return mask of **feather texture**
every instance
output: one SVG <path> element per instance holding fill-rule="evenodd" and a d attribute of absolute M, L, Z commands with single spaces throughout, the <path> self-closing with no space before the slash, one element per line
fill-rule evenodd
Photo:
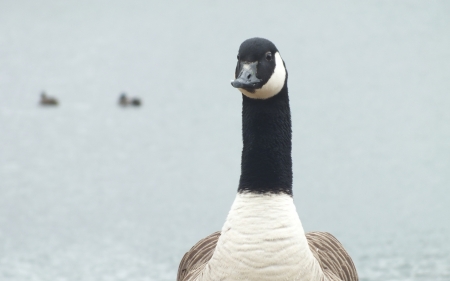
<path fill-rule="evenodd" d="M 188 281 L 195 280 L 199 274 L 205 267 L 207 263 L 211 258 L 213 254 L 220 236 L 221 232 L 217 231 L 196 243 L 183 257 L 180 263 L 177 276 L 177 281 Z"/>
<path fill-rule="evenodd" d="M 310 249 L 314 256 L 318 261 L 324 274 L 323 281 L 358 281 L 358 276 L 355 267 L 351 258 L 338 240 L 332 234 L 325 232 L 308 232 L 306 236 Z M 195 281 L 213 255 L 217 242 L 220 236 L 220 232 L 216 232 L 199 241 L 183 256 L 178 269 L 177 281 Z"/>
<path fill-rule="evenodd" d="M 358 277 L 356 269 L 351 258 L 342 245 L 334 236 L 326 232 L 308 232 L 306 236 L 310 249 L 316 259 L 318 260 L 323 272 L 325 276 L 325 280 L 334 281 L 357 281 Z"/>

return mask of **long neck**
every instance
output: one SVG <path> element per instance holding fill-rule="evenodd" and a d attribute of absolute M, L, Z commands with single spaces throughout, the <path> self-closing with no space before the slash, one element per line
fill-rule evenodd
<path fill-rule="evenodd" d="M 287 86 L 285 85 L 282 90 L 276 95 L 271 98 L 264 100 L 252 99 L 243 95 L 243 110 L 242 114 L 243 134 L 243 147 L 241 163 L 241 174 L 238 192 L 267 193 L 284 193 L 292 196 L 292 165 L 291 152 L 292 144 L 291 119 Z"/>

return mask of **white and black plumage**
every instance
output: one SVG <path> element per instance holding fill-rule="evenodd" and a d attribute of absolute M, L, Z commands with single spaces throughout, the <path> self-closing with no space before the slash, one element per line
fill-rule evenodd
<path fill-rule="evenodd" d="M 243 127 L 243 145 L 240 182 L 237 195 L 222 230 L 202 239 L 185 254 L 179 266 L 177 281 L 192 281 L 247 280 L 251 281 L 302 280 L 331 280 L 354 281 L 358 280 L 357 272 L 351 258 L 337 239 L 327 232 L 315 232 L 305 233 L 293 202 L 292 193 L 291 120 L 287 84 L 287 72 L 283 61 L 275 45 L 266 39 L 252 38 L 243 42 L 240 47 L 235 75 L 236 79 L 231 84 L 242 93 L 243 101 L 242 121 Z"/>

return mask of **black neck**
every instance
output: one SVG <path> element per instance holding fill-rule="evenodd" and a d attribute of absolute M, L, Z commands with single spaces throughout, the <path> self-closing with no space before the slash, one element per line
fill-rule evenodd
<path fill-rule="evenodd" d="M 238 192 L 267 193 L 284 193 L 292 195 L 292 176 L 291 141 L 292 137 L 291 126 L 291 119 L 287 87 L 286 83 L 282 90 L 276 95 L 266 100 L 251 99 L 243 95 L 243 110 L 242 114 L 243 134 L 243 146 L 241 168 L 241 174 Z"/>

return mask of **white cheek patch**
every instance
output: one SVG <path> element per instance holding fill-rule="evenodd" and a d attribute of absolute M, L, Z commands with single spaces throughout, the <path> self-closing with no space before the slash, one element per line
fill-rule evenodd
<path fill-rule="evenodd" d="M 260 89 L 256 89 L 254 93 L 249 92 L 244 89 L 240 88 L 239 87 L 239 91 L 246 96 L 250 98 L 257 99 L 267 99 L 274 96 L 280 92 L 284 85 L 286 78 L 286 70 L 282 59 L 278 51 L 275 55 L 275 63 L 276 65 L 273 73 L 269 80 Z"/>

